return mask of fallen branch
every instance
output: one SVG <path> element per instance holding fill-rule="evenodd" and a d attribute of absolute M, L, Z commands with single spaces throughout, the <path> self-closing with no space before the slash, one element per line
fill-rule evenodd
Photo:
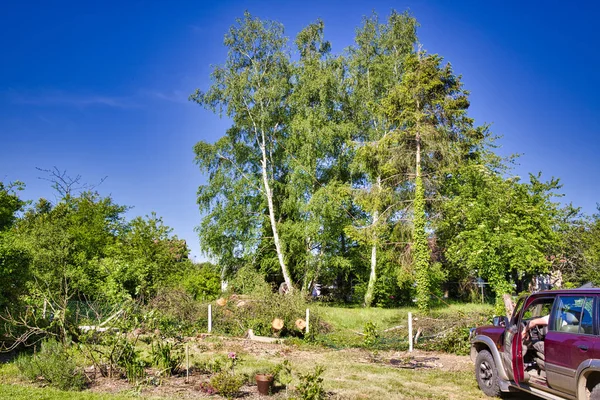
<path fill-rule="evenodd" d="M 414 342 L 417 343 L 420 336 L 422 332 L 422 328 L 418 328 L 417 332 L 414 339 Z"/>
<path fill-rule="evenodd" d="M 387 332 L 399 329 L 402 329 L 406 327 L 402 325 L 397 325 L 399 326 L 396 326 L 383 330 L 383 332 Z"/>
<path fill-rule="evenodd" d="M 98 325 L 98 327 L 102 327 L 103 326 L 112 320 L 120 315 L 124 312 L 124 309 L 121 309 L 115 313 L 108 318 L 103 322 Z"/>
<path fill-rule="evenodd" d="M 282 339 L 254 335 L 253 330 L 249 329 L 247 332 L 246 338 L 250 340 L 267 343 L 279 343 Z"/>

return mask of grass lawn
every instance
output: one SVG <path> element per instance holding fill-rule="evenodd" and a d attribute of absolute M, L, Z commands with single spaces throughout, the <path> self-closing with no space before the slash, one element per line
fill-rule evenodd
<path fill-rule="evenodd" d="M 407 342 L 408 313 L 413 312 L 413 332 L 416 333 L 420 326 L 423 330 L 425 335 L 440 331 L 453 324 L 471 321 L 473 326 L 481 322 L 482 318 L 491 318 L 493 314 L 493 306 L 486 304 L 452 304 L 432 310 L 429 315 L 423 315 L 415 308 L 398 308 L 392 309 L 370 308 L 350 308 L 320 305 L 314 306 L 322 319 L 332 326 L 333 330 L 322 339 L 333 347 L 356 347 L 362 345 L 364 338 L 361 334 L 368 322 L 375 324 L 378 330 L 382 330 L 395 327 L 401 327 L 395 331 L 397 337 Z"/>
<path fill-rule="evenodd" d="M 87 392 L 68 392 L 46 387 L 42 388 L 40 387 L 28 386 L 13 384 L 0 384 L 0 399 L 23 400 L 108 400 L 119 400 L 132 399 L 135 397 L 124 395 L 102 394 Z"/>

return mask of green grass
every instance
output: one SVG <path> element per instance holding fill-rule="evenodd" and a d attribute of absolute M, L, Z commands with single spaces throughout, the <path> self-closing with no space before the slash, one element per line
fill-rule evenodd
<path fill-rule="evenodd" d="M 414 334 L 420 326 L 426 326 L 429 334 L 437 333 L 430 330 L 451 325 L 459 320 L 464 321 L 472 319 L 475 326 L 483 318 L 493 316 L 493 306 L 487 304 L 457 303 L 433 309 L 428 315 L 420 314 L 416 308 L 397 308 L 393 309 L 332 307 L 324 305 L 313 306 L 322 320 L 328 323 L 333 328 L 327 335 L 319 335 L 318 342 L 327 346 L 336 348 L 349 347 L 362 347 L 364 342 L 364 336 L 360 335 L 363 331 L 367 322 L 374 323 L 380 332 L 386 329 L 401 326 L 388 334 L 381 340 L 385 348 L 402 348 L 407 346 L 408 328 L 408 313 L 412 311 Z M 436 319 L 435 324 L 424 322 Z"/>
<path fill-rule="evenodd" d="M 102 394 L 87 392 L 68 392 L 46 387 L 43 388 L 39 387 L 10 384 L 0 384 L 0 399 L 23 400 L 127 400 L 134 398 L 134 396 L 107 394 Z"/>

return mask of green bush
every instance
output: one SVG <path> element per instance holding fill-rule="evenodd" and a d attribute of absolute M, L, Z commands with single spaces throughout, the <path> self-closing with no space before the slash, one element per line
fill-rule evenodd
<path fill-rule="evenodd" d="M 243 376 L 239 376 L 232 373 L 228 371 L 223 371 L 218 373 L 212 377 L 210 383 L 213 388 L 216 389 L 219 394 L 228 399 L 230 399 L 237 395 L 241 388 L 244 384 L 247 379 Z"/>
<path fill-rule="evenodd" d="M 238 270 L 234 278 L 229 283 L 229 291 L 241 295 L 246 295 L 262 297 L 272 293 L 271 285 L 266 282 L 262 273 L 258 272 L 251 266 L 244 266 Z"/>
<path fill-rule="evenodd" d="M 433 339 L 424 341 L 419 347 L 428 350 L 438 351 L 460 355 L 468 355 L 470 351 L 470 346 L 469 337 L 470 327 L 457 326 L 450 329 L 448 332 L 441 336 Z"/>
<path fill-rule="evenodd" d="M 297 390 L 302 400 L 322 400 L 326 398 L 326 393 L 323 387 L 323 379 L 321 376 L 325 369 L 321 366 L 317 365 L 312 373 L 303 374 L 299 374 L 299 378 L 300 382 L 297 388 Z"/>
<path fill-rule="evenodd" d="M 222 356 L 217 356 L 204 360 L 198 360 L 194 361 L 193 365 L 194 369 L 197 369 L 200 373 L 207 374 L 214 374 L 223 371 L 228 362 L 227 357 L 220 355 Z"/>
<path fill-rule="evenodd" d="M 169 374 L 174 374 L 182 362 L 183 362 L 184 356 L 181 342 L 172 343 L 160 341 L 152 342 L 152 349 L 151 347 L 153 364 L 161 370 L 161 372 L 166 372 Z"/>
<path fill-rule="evenodd" d="M 62 344 L 53 339 L 42 342 L 40 351 L 31 356 L 25 355 L 19 357 L 15 362 L 22 376 L 29 380 L 34 381 L 41 379 L 50 385 L 62 390 L 82 390 L 85 385 L 85 377 L 82 371 L 76 364 L 70 356 L 67 348 Z"/>
<path fill-rule="evenodd" d="M 117 338 L 114 346 L 110 355 L 111 359 L 111 366 L 115 365 L 121 368 L 129 382 L 136 385 L 146 377 L 145 366 L 146 368 L 146 362 L 141 358 L 140 353 L 136 348 L 134 343 L 124 338 Z"/>
<path fill-rule="evenodd" d="M 197 328 L 204 328 L 199 326 L 199 320 L 204 324 L 207 320 L 207 307 L 203 304 L 197 301 L 189 294 L 183 290 L 170 288 L 163 288 L 157 294 L 148 304 L 147 312 L 143 315 L 140 322 L 146 331 L 154 332 L 157 328 L 162 336 L 173 337 L 184 335 L 192 335 Z"/>
<path fill-rule="evenodd" d="M 365 324 L 364 329 L 364 345 L 366 348 L 370 348 L 377 344 L 379 338 L 379 334 L 377 330 L 377 326 L 373 323 L 369 321 Z"/>
<path fill-rule="evenodd" d="M 179 278 L 179 285 L 190 295 L 196 300 L 205 301 L 215 300 L 221 292 L 221 284 L 220 275 L 216 267 L 209 263 L 204 263 L 202 264 L 192 264 L 192 266 L 184 271 Z"/>

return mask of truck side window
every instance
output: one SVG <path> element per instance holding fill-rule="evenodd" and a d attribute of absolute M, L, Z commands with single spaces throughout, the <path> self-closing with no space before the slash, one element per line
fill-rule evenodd
<path fill-rule="evenodd" d="M 585 303 L 582 310 L 582 314 L 579 334 L 593 334 L 593 309 L 594 297 L 586 297 Z"/>
<path fill-rule="evenodd" d="M 593 330 L 592 312 L 593 308 L 593 298 L 586 299 L 584 296 L 560 296 L 558 300 L 558 304 L 554 312 L 553 322 L 550 330 L 562 332 L 577 333 L 587 333 L 588 329 L 591 333 Z"/>

